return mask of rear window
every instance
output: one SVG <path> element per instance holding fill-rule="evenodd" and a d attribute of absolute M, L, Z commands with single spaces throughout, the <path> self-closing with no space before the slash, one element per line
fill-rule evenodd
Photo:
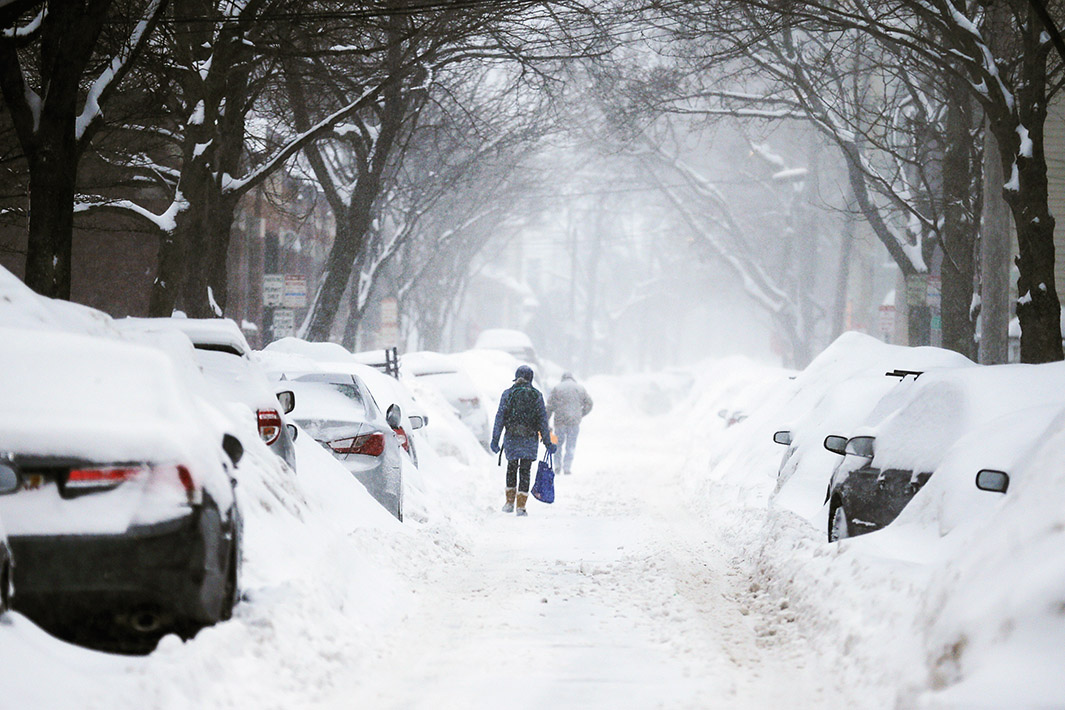
<path fill-rule="evenodd" d="M 359 388 L 351 378 L 343 376 L 326 374 L 308 374 L 296 378 L 296 381 L 303 382 L 312 382 L 325 385 L 366 409 L 366 402 Z"/>
<path fill-rule="evenodd" d="M 244 353 L 238 348 L 234 346 L 225 344 L 203 343 L 195 343 L 193 348 L 200 350 L 225 353 L 234 355 L 239 357 L 243 357 Z"/>

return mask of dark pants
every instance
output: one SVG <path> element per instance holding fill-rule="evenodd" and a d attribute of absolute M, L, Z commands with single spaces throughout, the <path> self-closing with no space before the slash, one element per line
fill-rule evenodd
<path fill-rule="evenodd" d="M 506 488 L 518 488 L 521 493 L 528 493 L 530 486 L 530 476 L 532 459 L 516 459 L 508 461 L 506 479 Z M 520 474 L 520 485 L 519 482 L 519 472 Z"/>

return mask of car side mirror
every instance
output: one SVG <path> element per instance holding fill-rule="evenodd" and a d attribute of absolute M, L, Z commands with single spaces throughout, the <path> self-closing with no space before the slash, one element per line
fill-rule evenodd
<path fill-rule="evenodd" d="M 296 401 L 294 392 L 286 390 L 277 393 L 277 398 L 281 406 L 284 413 L 287 414 L 293 411 L 295 407 Z"/>
<path fill-rule="evenodd" d="M 849 439 L 845 447 L 845 453 L 851 455 L 872 459 L 874 456 L 874 447 L 875 437 L 871 436 L 859 436 Z"/>
<path fill-rule="evenodd" d="M 428 416 L 422 415 L 412 415 L 409 417 L 412 430 L 417 430 L 424 427 L 428 425 Z"/>
<path fill-rule="evenodd" d="M 386 414 L 386 420 L 389 426 L 394 429 L 400 428 L 402 421 L 402 412 L 400 407 L 396 404 L 393 404 L 388 407 Z"/>
<path fill-rule="evenodd" d="M 225 452 L 235 467 L 244 455 L 244 447 L 238 438 L 228 433 L 223 436 L 222 447 Z"/>
<path fill-rule="evenodd" d="M 773 436 L 773 440 L 775 443 L 787 446 L 792 443 L 792 432 L 784 430 L 775 432 Z"/>
<path fill-rule="evenodd" d="M 835 435 L 828 435 L 824 441 L 824 447 L 831 452 L 843 456 L 845 452 L 847 440 L 846 437 Z"/>
<path fill-rule="evenodd" d="M 295 425 L 291 424 L 287 424 L 286 426 L 292 440 L 295 441 L 297 440 L 299 431 Z"/>
<path fill-rule="evenodd" d="M 983 469 L 978 472 L 976 478 L 975 484 L 978 489 L 985 491 L 1001 493 L 1005 494 L 1008 488 L 1010 479 L 1008 474 L 1004 472 L 995 470 Z"/>
<path fill-rule="evenodd" d="M 4 463 L 0 463 L 0 494 L 5 494 L 10 493 L 18 489 L 20 483 L 18 474 L 11 465 Z"/>

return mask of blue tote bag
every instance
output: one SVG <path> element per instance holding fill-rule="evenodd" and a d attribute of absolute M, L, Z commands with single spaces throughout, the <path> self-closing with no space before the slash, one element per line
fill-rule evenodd
<path fill-rule="evenodd" d="M 542 502 L 548 504 L 553 503 L 555 497 L 554 488 L 554 472 L 552 466 L 552 458 L 550 454 L 545 453 L 544 459 L 539 462 L 535 480 L 531 493 L 533 497 Z"/>

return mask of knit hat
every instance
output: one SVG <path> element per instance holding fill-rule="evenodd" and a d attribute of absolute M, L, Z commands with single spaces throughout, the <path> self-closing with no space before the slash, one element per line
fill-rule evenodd
<path fill-rule="evenodd" d="M 533 369 L 527 365 L 520 365 L 515 372 L 515 380 L 523 379 L 524 380 L 531 383 L 534 377 Z"/>

